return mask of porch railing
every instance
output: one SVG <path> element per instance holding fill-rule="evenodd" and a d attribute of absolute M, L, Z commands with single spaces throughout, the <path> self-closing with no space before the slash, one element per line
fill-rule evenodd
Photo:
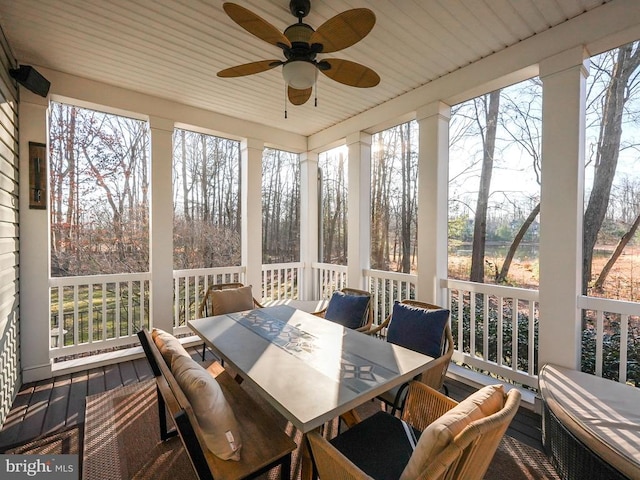
<path fill-rule="evenodd" d="M 533 387 L 537 385 L 538 357 L 538 291 L 449 279 L 440 281 L 451 312 L 452 330 L 455 341 L 454 360 L 499 377 Z M 120 348 L 137 343 L 136 331 L 142 326 L 150 326 L 149 309 L 150 273 L 133 273 L 129 274 L 50 278 L 50 357 L 56 359 Z M 640 385 L 640 303 L 581 296 L 578 301 L 583 313 L 582 369 L 593 374 L 636 385 Z M 245 282 L 245 268 L 239 266 L 206 269 L 174 270 L 174 333 L 191 333 L 185 322 L 196 317 L 197 309 L 208 286 L 214 283 Z M 366 288 L 372 293 L 375 323 L 381 323 L 391 311 L 395 300 L 415 297 L 416 275 L 375 270 L 363 271 Z M 294 263 L 264 265 L 262 271 L 262 300 L 300 299 L 304 264 Z M 347 286 L 347 266 L 313 263 L 313 299 L 328 299 L 333 292 Z"/>
<path fill-rule="evenodd" d="M 448 306 L 451 311 L 451 323 L 455 344 L 453 360 L 513 382 L 537 388 L 537 379 L 538 301 L 539 295 L 537 290 L 533 290 L 447 279 L 442 282 L 442 286 L 447 290 Z"/>
<path fill-rule="evenodd" d="M 417 275 L 375 270 L 365 270 L 364 273 L 367 286 L 372 295 L 372 301 L 374 313 L 374 323 L 379 324 L 383 322 L 392 311 L 394 302 L 409 298 L 415 299 L 415 287 L 417 280 Z"/>
<path fill-rule="evenodd" d="M 222 283 L 230 283 L 237 282 L 244 283 L 245 267 L 239 266 L 231 267 L 220 267 L 196 269 L 174 270 L 173 274 L 174 286 L 174 333 L 181 334 L 192 333 L 187 325 L 187 321 L 197 318 L 197 311 L 205 293 L 210 285 Z"/>
<path fill-rule="evenodd" d="M 72 355 L 81 355 L 101 350 L 106 351 L 137 343 L 136 333 L 141 326 L 149 326 L 149 291 L 150 273 L 128 273 L 125 274 L 52 278 L 49 282 L 50 328 L 50 358 L 57 359 Z"/>
<path fill-rule="evenodd" d="M 347 266 L 315 262 L 311 265 L 313 272 L 313 292 L 317 300 L 329 299 L 334 291 L 339 290 L 347 286 Z"/>
<path fill-rule="evenodd" d="M 262 265 L 262 300 L 266 302 L 271 301 L 295 299 L 300 299 L 300 293 L 303 289 L 302 281 L 303 277 L 302 273 L 304 268 L 304 264 L 300 262 L 292 263 L 266 264 Z"/>
<path fill-rule="evenodd" d="M 578 300 L 579 306 L 582 310 L 583 319 L 582 340 L 582 367 L 583 371 L 624 383 L 640 386 L 640 303 L 606 299 L 594 297 L 580 296 Z"/>

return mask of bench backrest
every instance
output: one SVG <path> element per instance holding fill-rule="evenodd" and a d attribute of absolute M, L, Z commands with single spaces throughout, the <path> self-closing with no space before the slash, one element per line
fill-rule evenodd
<path fill-rule="evenodd" d="M 201 446 L 195 415 L 189 401 L 178 384 L 170 369 L 161 354 L 148 330 L 144 329 L 137 333 L 155 377 L 159 396 L 164 401 L 159 403 L 159 408 L 163 402 L 175 421 L 178 432 L 186 449 L 191 462 L 201 480 L 209 479 L 213 480 L 206 457 Z M 164 416 L 161 412 L 161 422 Z"/>
<path fill-rule="evenodd" d="M 236 381 L 217 361 L 206 369 L 215 377 L 238 420 L 241 437 L 246 440 L 243 444 L 240 461 L 222 460 L 208 450 L 191 404 L 174 377 L 148 330 L 144 329 L 137 333 L 156 379 L 161 423 L 163 419 L 164 404 L 174 420 L 180 437 L 199 479 L 225 479 L 232 480 L 252 477 L 259 473 L 265 472 L 277 465 L 282 465 L 282 478 L 289 478 L 291 453 L 296 448 L 296 444 L 284 431 L 283 426 L 278 424 Z"/>

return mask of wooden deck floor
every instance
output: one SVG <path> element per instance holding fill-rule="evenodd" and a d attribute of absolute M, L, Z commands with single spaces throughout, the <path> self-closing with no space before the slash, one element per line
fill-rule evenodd
<path fill-rule="evenodd" d="M 106 391 L 121 386 L 146 380 L 152 378 L 152 372 L 145 358 L 120 363 L 23 385 L 0 432 L 0 452 L 11 446 L 21 444 L 39 436 L 45 435 L 84 423 L 85 401 L 87 396 Z M 541 417 L 522 407 L 506 433 L 518 440 L 540 450 L 542 449 L 541 438 Z M 449 379 L 446 383 L 451 397 L 457 400 L 463 399 L 473 392 L 474 388 Z M 200 352 L 193 348 L 189 350 L 195 360 L 200 360 Z M 209 352 L 210 359 L 214 359 Z"/>

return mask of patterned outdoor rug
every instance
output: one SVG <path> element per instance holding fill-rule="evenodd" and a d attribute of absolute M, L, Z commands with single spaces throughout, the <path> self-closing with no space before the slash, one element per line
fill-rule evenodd
<path fill-rule="evenodd" d="M 26 443 L 14 446 L 10 446 L 1 453 L 12 454 L 39 454 L 46 455 L 69 454 L 79 454 L 81 449 L 80 443 L 82 439 L 82 425 L 77 425 L 57 432 L 52 434 L 36 438 Z"/>
<path fill-rule="evenodd" d="M 5 453 L 33 454 L 80 453 L 79 448 L 83 446 L 81 460 L 84 480 L 119 480 L 140 479 L 193 480 L 195 476 L 179 439 L 175 437 L 165 442 L 159 441 L 159 433 L 155 381 L 146 381 L 87 397 L 86 420 L 84 431 L 84 445 L 82 445 L 82 428 L 76 427 L 41 438 L 36 439 L 24 445 L 10 449 Z M 543 453 L 508 436 L 503 439 L 485 477 L 494 480 L 516 480 L 559 479 L 546 457 Z M 375 402 L 368 402 L 358 410 L 364 415 L 370 414 L 378 408 Z M 299 478 L 299 462 L 295 451 L 292 466 L 292 479 Z M 287 432 L 299 442 L 300 434 L 280 417 Z M 279 472 L 274 470 L 264 479 L 279 478 Z M 335 432 L 336 424 L 328 425 L 328 434 Z"/>

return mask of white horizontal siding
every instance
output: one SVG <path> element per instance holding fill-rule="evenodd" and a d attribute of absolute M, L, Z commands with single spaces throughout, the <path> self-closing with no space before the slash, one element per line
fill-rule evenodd
<path fill-rule="evenodd" d="M 19 338 L 19 276 L 17 190 L 18 181 L 17 160 L 17 148 L 18 124 L 16 107 L 17 103 L 17 90 L 6 74 L 9 68 L 14 66 L 9 47 L 1 30 L 0 32 L 0 62 L 3 66 L 3 72 L 0 76 L 0 426 L 4 421 L 20 385 Z"/>

